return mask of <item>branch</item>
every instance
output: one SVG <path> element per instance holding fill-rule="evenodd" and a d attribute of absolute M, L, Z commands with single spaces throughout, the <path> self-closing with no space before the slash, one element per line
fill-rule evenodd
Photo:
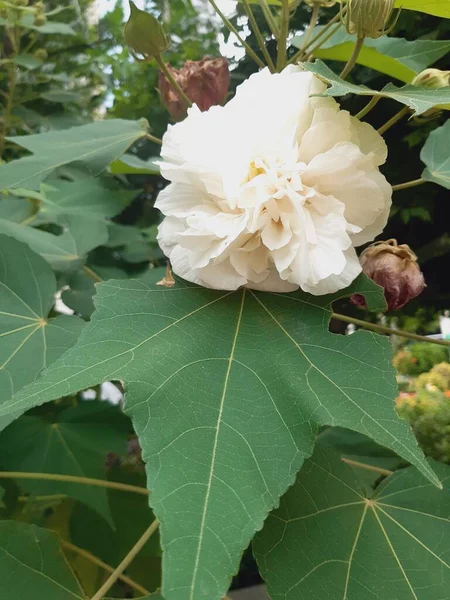
<path fill-rule="evenodd" d="M 45 473 L 41 473 L 5 471 L 0 471 L 0 479 L 5 479 L 9 478 L 16 479 L 29 479 L 55 481 L 61 481 L 114 489 L 124 491 L 132 492 L 144 495 L 149 495 L 149 491 L 145 488 L 123 483 L 91 478 L 68 475 Z"/>
<path fill-rule="evenodd" d="M 99 558 L 86 550 L 75 545 L 65 540 L 61 540 L 61 546 L 66 549 L 72 552 L 76 553 L 90 561 L 92 563 L 110 573 L 113 573 L 114 571 L 113 567 L 104 562 Z M 121 574 L 117 577 L 125 583 L 139 592 L 143 595 L 147 595 L 151 592 L 130 578 L 123 574 Z"/>
<path fill-rule="evenodd" d="M 140 538 L 103 585 L 92 597 L 91 600 L 102 600 L 106 594 L 140 551 L 154 532 L 156 531 L 160 523 L 155 519 L 152 523 Z"/>
<path fill-rule="evenodd" d="M 331 316 L 336 319 L 345 322 L 354 324 L 367 329 L 391 335 L 394 335 L 421 342 L 431 343 L 447 347 L 450 347 L 450 341 L 436 339 L 395 329 L 393 329 L 348 316 L 333 312 Z"/>
<path fill-rule="evenodd" d="M 280 34 L 278 39 L 277 52 L 278 50 L 277 59 L 277 71 L 281 72 L 286 65 L 287 41 L 289 30 L 289 20 L 290 16 L 289 7 L 289 0 L 282 0 L 282 20 L 280 30 Z"/>

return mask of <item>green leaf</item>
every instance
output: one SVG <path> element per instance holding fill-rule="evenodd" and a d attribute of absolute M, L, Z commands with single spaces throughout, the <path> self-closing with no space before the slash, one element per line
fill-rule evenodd
<path fill-rule="evenodd" d="M 60 180 L 50 180 L 46 183 L 41 184 L 41 194 L 40 217 L 49 220 L 57 219 L 62 215 L 72 215 L 91 220 L 104 220 L 115 216 L 124 210 L 139 192 L 135 190 L 109 189 L 101 179 L 91 178 L 72 182 Z"/>
<path fill-rule="evenodd" d="M 431 463 L 445 485 L 444 491 L 438 490 L 412 467 L 398 471 L 384 480 L 373 493 L 367 494 L 357 476 L 334 451 L 318 446 L 312 458 L 306 462 L 294 485 L 281 500 L 280 508 L 268 518 L 261 533 L 256 536 L 253 547 L 271 599 L 299 600 L 304 598 L 360 600 L 384 599 L 407 600 L 434 600 L 447 597 L 450 584 L 450 566 L 447 561 L 450 548 L 450 468 L 440 463 Z"/>
<path fill-rule="evenodd" d="M 2 582 L 2 593 L 6 599 L 17 600 L 21 599 L 26 600 L 38 599 L 53 600 L 88 600 L 86 596 L 65 558 L 60 548 L 58 537 L 53 532 L 33 525 L 12 521 L 0 521 L 0 578 Z"/>
<path fill-rule="evenodd" d="M 22 54 L 14 57 L 13 62 L 19 66 L 32 70 L 37 68 L 44 64 L 42 60 L 32 55 L 28 54 Z"/>
<path fill-rule="evenodd" d="M 53 170 L 65 164 L 77 162 L 88 169 L 93 176 L 97 175 L 126 151 L 131 144 L 146 134 L 148 127 L 146 120 L 130 121 L 119 119 L 112 119 L 92 123 L 64 130 L 32 135 L 12 137 L 8 139 L 35 154 L 25 157 L 0 166 L 0 189 L 22 186 L 38 190 L 41 181 L 47 177 Z"/>
<path fill-rule="evenodd" d="M 50 90 L 46 92 L 41 92 L 40 97 L 48 101 L 58 103 L 78 102 L 82 99 L 82 95 L 78 92 L 67 90 L 62 89 L 60 90 Z"/>
<path fill-rule="evenodd" d="M 303 68 L 318 75 L 322 80 L 331 85 L 324 94 L 326 96 L 343 96 L 349 93 L 393 99 L 409 107 L 414 110 L 416 115 L 419 115 L 436 106 L 447 109 L 446 105 L 450 105 L 450 87 L 438 89 L 431 89 L 423 87 L 414 86 L 409 84 L 399 88 L 391 83 L 384 87 L 381 91 L 373 90 L 364 85 L 356 85 L 343 80 L 326 65 L 321 60 L 317 60 L 313 63 L 303 63 Z"/>
<path fill-rule="evenodd" d="M 420 468 L 436 485 L 438 480 L 426 462 L 407 424 L 396 415 L 393 400 L 397 392 L 390 343 L 386 338 L 361 330 L 350 336 L 332 335 L 328 330 L 332 301 L 355 292 L 364 294 L 372 310 L 385 307 L 383 290 L 362 276 L 348 289 L 332 296 L 314 297 L 301 292 L 285 295 L 240 290 L 233 292 L 206 290 L 178 280 L 172 289 L 155 285 L 162 275 L 161 269 L 152 271 L 140 280 L 110 281 L 97 286 L 96 311 L 76 347 L 64 355 L 57 365 L 51 366 L 39 380 L 0 408 L 0 415 L 26 408 L 107 380 L 121 380 L 126 389 L 126 412 L 131 416 L 143 450 L 151 505 L 161 524 L 163 556 L 163 592 L 167 600 L 219 600 L 225 594 L 243 551 L 280 497 L 293 482 L 304 458 L 311 454 L 318 428 L 323 425 L 339 425 L 368 435 Z"/>
<path fill-rule="evenodd" d="M 434 182 L 450 190 L 450 153 L 449 149 L 450 129 L 450 120 L 447 120 L 445 124 L 435 130 L 431 133 L 422 149 L 420 156 L 427 168 L 423 171 L 422 176 L 425 180 Z"/>
<path fill-rule="evenodd" d="M 82 272 L 76 271 L 67 283 L 69 289 L 64 289 L 61 295 L 61 298 L 64 303 L 76 313 L 81 315 L 84 318 L 88 319 L 94 311 L 93 297 L 96 291 L 93 279 Z"/>
<path fill-rule="evenodd" d="M 34 25 L 34 14 L 24 14 L 21 19 L 20 24 L 23 27 L 37 31 L 42 34 L 74 35 L 76 35 L 76 31 L 69 25 L 65 23 L 52 21 L 47 20 L 43 25 Z"/>
<path fill-rule="evenodd" d="M 37 229 L 0 219 L 0 233 L 14 238 L 29 245 L 31 249 L 41 255 L 56 271 L 71 271 L 79 269 L 85 262 L 87 253 L 94 248 L 107 242 L 108 238 L 108 231 L 106 223 L 75 216 L 61 218 L 58 222 L 63 229 L 62 235 L 57 235 Z"/>
<path fill-rule="evenodd" d="M 24 415 L 14 422 L 0 435 L 0 451 L 3 469 L 10 471 L 61 474 L 97 479 L 106 479 L 105 468 L 105 459 L 108 452 L 122 454 L 126 451 L 127 435 L 130 429 L 130 422 L 117 407 L 104 402 L 85 401 L 58 413 L 55 418 Z M 115 526 L 109 507 L 107 488 L 56 481 L 18 479 L 17 483 L 23 492 L 33 495 L 65 494 L 88 505 L 106 519 L 110 525 Z"/>
<path fill-rule="evenodd" d="M 421 40 L 409 41 L 402 38 L 396 38 L 384 36 L 376 39 L 367 38 L 357 58 L 357 63 L 394 77 L 405 82 L 410 82 L 416 74 L 420 72 L 448 53 L 450 49 L 450 41 Z M 347 62 L 351 55 L 355 46 L 356 36 L 348 34 L 341 28 L 314 52 L 315 57 L 323 59 Z M 297 36 L 292 40 L 292 44 L 297 47 L 301 47 L 303 36 Z M 324 27 L 319 26 L 314 29 L 314 34 L 319 33 Z"/>
<path fill-rule="evenodd" d="M 143 160 L 136 156 L 131 154 L 124 154 L 121 158 L 113 162 L 109 168 L 112 174 L 160 174 L 160 168 L 156 161 L 161 160 L 160 157 L 156 157 Z"/>
<path fill-rule="evenodd" d="M 81 332 L 84 322 L 76 317 L 60 316 L 46 320 L 53 303 L 53 298 L 56 291 L 56 280 L 48 264 L 25 245 L 5 236 L 0 236 L 0 340 L 0 402 L 4 402 L 20 389 L 34 380 L 42 369 L 51 364 L 67 349 L 73 345 Z M 1 422 L 3 427 L 16 415 L 12 414 L 8 417 L 2 417 Z"/>
<path fill-rule="evenodd" d="M 32 217 L 34 210 L 32 204 L 24 198 L 8 196 L 0 197 L 0 219 L 3 219 L 17 223 L 21 223 L 26 220 Z"/>

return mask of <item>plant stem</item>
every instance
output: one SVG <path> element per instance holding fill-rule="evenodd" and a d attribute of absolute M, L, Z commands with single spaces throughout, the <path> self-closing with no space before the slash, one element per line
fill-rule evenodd
<path fill-rule="evenodd" d="M 342 461 L 347 464 L 354 467 L 359 468 L 377 473 L 381 475 L 388 476 L 392 475 L 394 472 L 390 470 L 360 462 L 345 458 L 341 458 Z"/>
<path fill-rule="evenodd" d="M 28 479 L 43 480 L 68 482 L 107 488 L 136 493 L 144 495 L 149 495 L 149 491 L 145 488 L 123 483 L 91 478 L 68 475 L 45 473 L 36 473 L 30 472 L 0 471 L 0 479 L 12 478 L 13 479 Z"/>
<path fill-rule="evenodd" d="M 151 141 L 160 145 L 162 145 L 162 141 L 161 139 L 154 136 L 149 133 L 145 133 L 145 138 Z"/>
<path fill-rule="evenodd" d="M 371 100 L 367 103 L 365 107 L 355 115 L 355 118 L 360 119 L 361 119 L 369 113 L 379 101 L 381 98 L 381 96 L 373 96 Z"/>
<path fill-rule="evenodd" d="M 307 50 L 309 54 L 316 49 L 332 36 L 341 26 L 340 21 L 329 33 L 329 34 L 314 47 L 313 50 L 309 50 L 310 46 L 316 43 L 324 34 L 328 32 L 331 27 L 339 20 L 340 14 L 339 11 L 323 28 L 303 49 L 298 50 L 298 52 L 292 56 L 288 63 L 291 64 L 296 62 L 301 59 Z"/>
<path fill-rule="evenodd" d="M 331 316 L 336 319 L 345 322 L 354 324 L 367 329 L 391 335 L 395 335 L 409 339 L 422 342 L 432 343 L 443 346 L 450 347 L 450 341 L 436 339 L 399 330 L 393 329 L 348 316 L 333 312 Z"/>
<path fill-rule="evenodd" d="M 277 71 L 281 72 L 286 65 L 287 44 L 287 40 L 289 31 L 289 20 L 290 16 L 289 7 L 289 0 L 282 0 L 282 19 L 280 31 L 280 34 L 278 38 L 277 53 Z"/>
<path fill-rule="evenodd" d="M 392 117 L 382 126 L 378 129 L 378 133 L 382 134 L 384 133 L 398 121 L 406 115 L 410 111 L 409 107 L 405 106 Z"/>
<path fill-rule="evenodd" d="M 160 523 L 155 519 L 140 538 L 114 571 L 100 589 L 92 596 L 91 600 L 102 600 L 106 594 L 140 551 L 154 532 L 156 531 Z"/>
<path fill-rule="evenodd" d="M 365 35 L 361 35 L 363 36 L 358 37 L 355 44 L 352 53 L 340 75 L 340 78 L 343 79 L 349 74 L 355 65 L 359 54 L 364 44 Z"/>
<path fill-rule="evenodd" d="M 427 182 L 422 178 L 421 178 L 414 180 L 392 186 L 392 190 L 395 191 L 401 190 L 413 187 L 423 184 Z"/>
<path fill-rule="evenodd" d="M 265 18 L 274 37 L 277 39 L 279 35 L 279 31 L 273 15 L 267 0 L 260 0 L 260 4 Z"/>
<path fill-rule="evenodd" d="M 183 103 L 184 102 L 188 107 L 192 107 L 192 103 L 175 79 L 170 71 L 170 70 L 161 55 L 156 55 L 155 59 L 158 65 L 173 89 Z"/>
<path fill-rule="evenodd" d="M 275 72 L 275 65 L 268 51 L 264 40 L 255 18 L 248 0 L 242 0 L 243 7 L 245 12 L 247 16 L 252 30 L 258 42 L 260 48 L 262 52 L 268 66 L 271 72 Z"/>
<path fill-rule="evenodd" d="M 82 271 L 88 276 L 93 279 L 96 283 L 100 283 L 104 281 L 98 274 L 86 265 L 82 266 Z"/>
<path fill-rule="evenodd" d="M 8 132 L 8 123 L 14 104 L 14 97 L 17 81 L 16 66 L 14 63 L 10 63 L 7 68 L 8 76 L 8 84 L 7 93 L 4 94 L 6 99 L 4 108 L 0 123 L 0 158 L 1 160 L 5 147 L 6 139 Z M 19 53 L 17 37 L 16 39 L 17 28 L 13 26 L 13 30 L 7 28 L 6 33 L 11 43 L 13 51 L 13 58 Z"/>
<path fill-rule="evenodd" d="M 55 494 L 51 495 L 31 496 L 18 496 L 17 500 L 20 502 L 26 502 L 35 501 L 37 502 L 42 501 L 40 502 L 50 501 L 63 500 L 67 498 L 67 494 Z"/>
<path fill-rule="evenodd" d="M 317 22 L 320 9 L 320 4 L 315 3 L 312 9 L 311 18 L 308 26 L 304 34 L 301 46 L 302 53 L 307 46 Z"/>
<path fill-rule="evenodd" d="M 245 49 L 249 57 L 253 59 L 260 68 L 264 68 L 265 66 L 264 62 L 263 62 L 242 37 L 237 30 L 229 20 L 222 12 L 219 8 L 214 0 L 209 0 L 210 4 L 211 4 L 215 11 L 222 20 L 224 24 L 236 37 L 241 44 Z"/>
<path fill-rule="evenodd" d="M 61 540 L 61 546 L 66 549 L 72 552 L 76 553 L 90 561 L 92 563 L 110 573 L 114 573 L 114 568 L 109 565 L 96 556 L 86 550 L 75 545 L 65 540 Z M 147 595 L 151 593 L 145 588 L 125 575 L 121 574 L 117 577 L 125 583 L 139 592 L 143 595 Z"/>

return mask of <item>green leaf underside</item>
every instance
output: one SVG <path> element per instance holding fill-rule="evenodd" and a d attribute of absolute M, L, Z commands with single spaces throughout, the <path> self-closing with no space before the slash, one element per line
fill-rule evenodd
<path fill-rule="evenodd" d="M 450 86 L 445 88 L 437 89 L 431 89 L 423 87 L 418 87 L 408 84 L 400 88 L 391 83 L 384 87 L 382 91 L 373 90 L 364 85 L 356 85 L 343 80 L 336 74 L 324 63 L 320 60 L 317 60 L 313 63 L 303 63 L 302 67 L 307 70 L 316 74 L 330 85 L 324 94 L 330 96 L 341 96 L 351 93 L 359 95 L 376 96 L 395 100 L 411 108 L 418 115 L 422 114 L 428 110 L 435 107 L 447 108 L 450 103 Z"/>
<path fill-rule="evenodd" d="M 425 180 L 434 182 L 450 190 L 450 160 L 449 151 L 450 129 L 450 119 L 445 124 L 432 132 L 429 136 L 421 152 L 421 159 L 425 164 L 427 168 L 423 171 L 422 176 Z"/>
<path fill-rule="evenodd" d="M 97 479 L 106 479 L 105 470 L 105 458 L 108 451 L 120 455 L 126 452 L 127 435 L 129 430 L 129 422 L 118 408 L 103 402 L 86 401 L 62 411 L 54 421 L 35 416 L 25 415 L 14 422 L 0 434 L 0 452 L 3 470 L 42 473 L 64 474 Z M 44 481 L 19 479 L 17 483 L 21 490 L 33 496 L 51 494 L 65 494 L 88 505 L 107 520 L 110 525 L 114 526 L 108 502 L 107 489 L 59 481 Z"/>
<path fill-rule="evenodd" d="M 53 532 L 35 526 L 13 521 L 1 521 L 0 526 L 0 575 L 2 595 L 5 599 L 18 600 L 30 600 L 40 598 L 47 600 L 88 600 L 85 594 L 68 564 L 60 547 L 58 538 Z"/>
<path fill-rule="evenodd" d="M 79 269 L 84 263 L 88 252 L 100 245 L 105 244 L 108 240 L 108 228 L 106 223 L 77 216 L 69 216 L 58 220 L 59 225 L 63 226 L 63 233 L 58 235 L 23 225 L 0 219 L 0 234 L 12 237 L 21 242 L 28 244 L 30 248 L 40 255 L 57 271 L 73 271 Z"/>
<path fill-rule="evenodd" d="M 35 379 L 41 370 L 52 363 L 76 342 L 84 323 L 80 318 L 65 315 L 46 320 L 53 301 L 56 285 L 55 278 L 48 264 L 25 245 L 5 236 L 0 237 L 0 402 L 5 402 L 16 392 Z M 13 414 L 0 418 L 0 422 L 3 427 L 17 415 Z"/>
<path fill-rule="evenodd" d="M 87 219 L 104 220 L 115 216 L 124 210 L 139 191 L 131 190 L 109 190 L 101 180 L 92 178 L 73 182 L 55 181 L 51 180 L 41 185 L 41 201 L 40 214 L 41 218 L 54 219 L 62 215 L 71 215 L 83 217 Z"/>
<path fill-rule="evenodd" d="M 300 600 L 306 598 L 325 600 L 433 600 L 447 598 L 450 584 L 450 565 L 448 559 L 450 548 L 450 509 L 449 466 L 433 462 L 433 467 L 445 483 L 444 491 L 436 489 L 412 467 L 397 472 L 383 481 L 371 495 L 367 494 L 352 469 L 343 463 L 337 453 L 318 444 L 312 458 L 306 462 L 295 484 L 282 499 L 279 507 L 267 520 L 261 533 L 256 536 L 253 548 L 272 600 Z"/>
<path fill-rule="evenodd" d="M 121 158 L 113 162 L 110 166 L 111 173 L 116 174 L 160 174 L 160 167 L 156 163 L 160 160 L 160 157 L 156 157 L 145 160 L 140 159 L 139 157 L 131 154 L 124 154 Z"/>
<path fill-rule="evenodd" d="M 110 281 L 97 286 L 96 310 L 79 343 L 39 380 L 0 408 L 0 415 L 27 408 L 107 380 L 122 380 L 126 389 L 126 411 L 132 418 L 146 461 L 151 506 L 161 523 L 164 580 L 163 593 L 166 600 L 219 600 L 225 593 L 244 550 L 270 510 L 277 505 L 280 495 L 292 484 L 304 458 L 311 454 L 317 429 L 323 424 L 338 425 L 365 433 L 414 464 L 436 483 L 437 479 L 425 461 L 408 426 L 395 414 L 393 399 L 396 394 L 395 372 L 391 364 L 392 353 L 388 339 L 360 330 L 351 336 L 337 336 L 328 332 L 331 301 L 356 291 L 365 294 L 371 308 L 380 309 L 384 306 L 383 290 L 362 276 L 349 289 L 332 296 L 313 297 L 303 293 L 284 295 L 243 291 L 231 292 L 207 290 L 178 280 L 172 289 L 155 286 L 162 272 L 153 270 L 140 280 Z"/>
<path fill-rule="evenodd" d="M 409 41 L 402 38 L 383 37 L 375 39 L 367 38 L 362 49 L 357 58 L 357 63 L 394 77 L 404 82 L 410 82 L 416 74 L 425 69 L 450 51 L 450 41 L 421 40 Z M 356 36 L 347 34 L 344 30 L 340 29 L 329 39 L 314 52 L 314 56 L 321 59 L 342 61 L 346 62 L 350 57 L 354 48 Z M 301 46 L 303 36 L 299 36 L 293 39 L 292 44 L 297 47 Z M 314 35 L 320 33 L 324 26 L 319 26 L 314 29 Z"/>
<path fill-rule="evenodd" d="M 9 137 L 8 139 L 33 153 L 33 155 L 22 158 L 0 166 L 0 190 L 21 186 L 39 190 L 40 182 L 48 176 L 55 169 L 63 165 L 76 162 L 83 165 L 94 176 L 101 172 L 111 163 L 119 158 L 128 148 L 132 143 L 146 134 L 147 130 L 146 122 L 140 121 L 130 121 L 119 119 L 112 119 L 92 123 L 64 130 L 32 135 Z"/>

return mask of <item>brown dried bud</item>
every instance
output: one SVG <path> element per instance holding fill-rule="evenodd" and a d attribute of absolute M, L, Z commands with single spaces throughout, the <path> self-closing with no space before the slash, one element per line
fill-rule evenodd
<path fill-rule="evenodd" d="M 397 19 L 390 25 L 387 24 L 391 18 L 394 7 L 394 0 L 349 0 L 341 2 L 341 17 L 348 34 L 356 34 L 358 38 L 378 38 L 390 32 L 394 26 Z"/>
<path fill-rule="evenodd" d="M 193 104 L 197 105 L 201 111 L 205 111 L 214 105 L 222 104 L 225 100 L 228 93 L 229 77 L 228 61 L 224 58 L 216 58 L 206 57 L 198 61 L 187 61 L 180 70 L 168 66 L 172 75 L 180 87 Z M 186 103 L 181 100 L 164 75 L 161 71 L 159 77 L 159 89 L 162 101 L 173 119 L 178 121 L 183 119 L 187 113 Z"/>
<path fill-rule="evenodd" d="M 396 240 L 391 240 L 376 242 L 363 251 L 360 257 L 360 262 L 364 273 L 383 288 L 389 311 L 399 309 L 421 293 L 425 286 L 424 278 L 417 262 L 417 257 L 407 244 L 398 245 Z M 355 293 L 350 299 L 355 305 L 366 307 L 364 296 Z"/>

